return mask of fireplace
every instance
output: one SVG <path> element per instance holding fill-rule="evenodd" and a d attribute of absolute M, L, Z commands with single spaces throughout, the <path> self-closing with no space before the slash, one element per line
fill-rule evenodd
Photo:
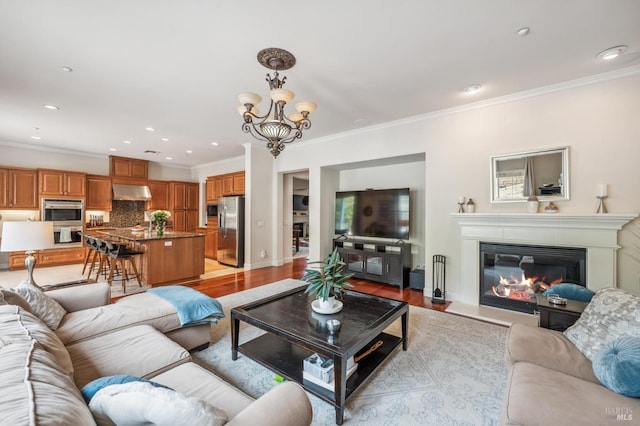
<path fill-rule="evenodd" d="M 571 283 L 586 286 L 586 248 L 578 248 L 480 242 L 479 246 L 480 250 L 479 304 L 527 313 L 534 313 L 536 306 L 536 295 L 541 293 L 557 284 L 564 283 Z"/>

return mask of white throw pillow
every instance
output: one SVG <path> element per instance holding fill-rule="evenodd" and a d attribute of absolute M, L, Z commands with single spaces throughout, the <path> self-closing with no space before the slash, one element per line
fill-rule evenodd
<path fill-rule="evenodd" d="M 128 383 L 110 385 L 97 392 L 91 399 L 89 407 L 96 421 L 99 426 L 125 425 L 136 426 L 148 425 L 171 426 L 182 424 L 193 426 L 223 426 L 228 420 L 226 413 L 202 400 L 184 395 L 167 388 L 157 387 L 147 382 L 130 382 Z"/>
<path fill-rule="evenodd" d="M 640 297 L 634 295 L 623 290 L 615 288 L 605 288 L 595 294 L 575 324 L 565 330 L 564 334 L 589 360 L 593 361 L 595 356 L 604 348 L 606 344 L 622 337 L 640 337 Z"/>
<path fill-rule="evenodd" d="M 49 297 L 40 289 L 29 284 L 22 283 L 12 290 L 20 295 L 26 300 L 30 307 L 33 314 L 34 314 L 50 328 L 55 331 L 58 327 L 64 316 L 67 312 L 57 301 Z"/>

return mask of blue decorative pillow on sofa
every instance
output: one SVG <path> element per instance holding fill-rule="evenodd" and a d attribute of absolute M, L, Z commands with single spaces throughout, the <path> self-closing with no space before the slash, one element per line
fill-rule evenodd
<path fill-rule="evenodd" d="M 168 387 L 139 377 L 128 375 L 114 375 L 110 376 L 107 376 L 96 379 L 84 386 L 81 392 L 85 400 L 88 404 L 95 394 L 102 389 L 108 386 L 116 384 L 122 384 L 132 382 L 146 382 L 151 384 L 154 386 L 172 389 Z"/>
<path fill-rule="evenodd" d="M 608 343 L 601 351 L 597 353 L 593 360 L 593 364 L 594 373 L 600 382 L 608 388 L 617 393 L 631 397 L 640 397 L 640 337 L 622 337 Z"/>
<path fill-rule="evenodd" d="M 550 294 L 556 294 L 563 298 L 585 302 L 590 302 L 592 298 L 595 293 L 585 287 L 576 284 L 568 283 L 562 283 L 551 287 L 544 292 L 543 293 L 544 297 Z"/>

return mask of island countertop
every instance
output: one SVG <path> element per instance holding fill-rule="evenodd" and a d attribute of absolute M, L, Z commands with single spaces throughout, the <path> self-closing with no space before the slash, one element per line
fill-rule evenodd
<path fill-rule="evenodd" d="M 110 237 L 123 239 L 130 241 L 141 241 L 162 240 L 186 238 L 204 238 L 205 236 L 201 234 L 187 232 L 173 231 L 165 231 L 163 236 L 158 236 L 155 231 L 150 232 L 145 230 L 141 232 L 133 232 L 131 228 L 116 228 L 114 229 L 98 229 L 93 231 Z"/>

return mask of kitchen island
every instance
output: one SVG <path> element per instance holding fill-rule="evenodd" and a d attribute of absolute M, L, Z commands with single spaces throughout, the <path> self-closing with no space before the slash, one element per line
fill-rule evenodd
<path fill-rule="evenodd" d="M 95 235 L 111 241 L 127 243 L 131 250 L 140 251 L 141 255 L 136 256 L 136 264 L 141 275 L 141 281 L 150 287 L 173 284 L 183 282 L 197 280 L 205 271 L 204 242 L 205 235 L 187 232 L 165 231 L 164 236 L 159 236 L 155 232 L 134 232 L 129 228 L 95 230 Z"/>

